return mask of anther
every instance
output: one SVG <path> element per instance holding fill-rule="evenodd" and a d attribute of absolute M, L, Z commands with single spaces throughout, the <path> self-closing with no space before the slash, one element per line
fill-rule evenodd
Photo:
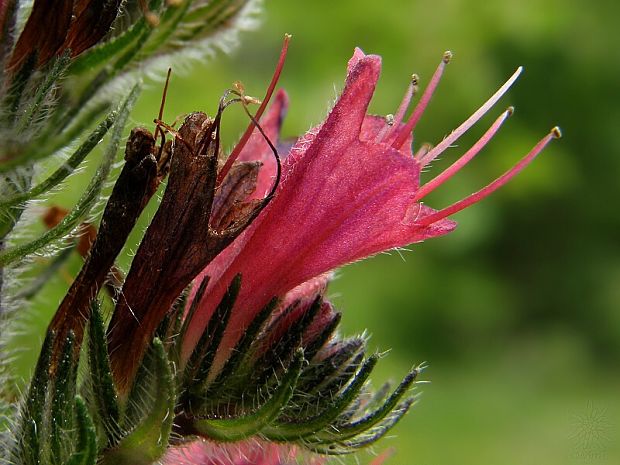
<path fill-rule="evenodd" d="M 556 139 L 558 139 L 562 137 L 562 132 L 560 128 L 561 127 L 555 126 L 551 131 L 552 136 Z"/>
<path fill-rule="evenodd" d="M 450 51 L 445 51 L 443 55 L 443 62 L 447 64 L 450 62 L 453 56 L 453 53 Z"/>

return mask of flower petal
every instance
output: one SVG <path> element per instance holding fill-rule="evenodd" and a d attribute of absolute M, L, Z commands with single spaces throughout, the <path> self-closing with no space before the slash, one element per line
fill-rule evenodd
<path fill-rule="evenodd" d="M 238 241 L 234 259 L 215 260 L 204 272 L 212 278 L 209 288 L 191 324 L 184 346 L 185 357 L 190 353 L 231 279 L 238 273 L 242 274 L 243 282 L 234 313 L 222 346 L 230 348 L 260 309 L 274 296 L 283 296 L 298 285 L 339 266 L 395 247 L 399 247 L 447 232 L 454 228 L 454 223 L 447 220 L 439 225 L 420 227 L 415 222 L 416 214 L 427 215 L 430 209 L 418 207 L 412 216 L 413 199 L 419 183 L 420 168 L 416 160 L 384 144 L 360 139 L 362 127 L 380 73 L 380 58 L 375 56 L 358 56 L 356 52 L 342 95 L 317 134 L 300 139 L 283 165 L 283 179 L 273 200 Z M 228 355 L 223 351 L 218 355 L 220 363 Z"/>
<path fill-rule="evenodd" d="M 199 440 L 191 443 L 169 449 L 161 460 L 159 465 L 286 465 L 295 463 L 296 450 L 288 446 L 251 440 L 232 444 L 215 443 Z"/>

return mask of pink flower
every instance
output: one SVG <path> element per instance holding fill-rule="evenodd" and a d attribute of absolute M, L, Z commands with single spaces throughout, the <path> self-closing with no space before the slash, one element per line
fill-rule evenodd
<path fill-rule="evenodd" d="M 273 199 L 246 231 L 204 269 L 199 279 L 210 278 L 207 290 L 191 322 L 183 347 L 183 361 L 187 360 L 233 277 L 239 273 L 244 277 L 232 317 L 215 364 L 220 367 L 237 340 L 259 311 L 275 296 L 284 298 L 291 291 L 339 266 L 391 249 L 449 233 L 456 225 L 449 216 L 484 198 L 507 182 L 537 156 L 551 139 L 560 135 L 556 127 L 510 170 L 476 193 L 439 211 L 424 205 L 422 199 L 456 173 L 482 149 L 512 112 L 511 108 L 503 112 L 477 143 L 450 167 L 423 186 L 420 181 L 421 170 L 460 137 L 492 107 L 517 79 L 520 69 L 478 110 L 434 148 L 423 147 L 414 155 L 411 150 L 411 133 L 424 111 L 451 56 L 447 52 L 419 102 L 406 122 L 404 117 L 416 87 L 413 81 L 393 119 L 368 115 L 367 111 L 380 74 L 381 58 L 356 49 L 348 65 L 348 74 L 343 92 L 325 121 L 297 141 L 282 164 L 282 179 Z M 236 150 L 242 160 L 257 159 L 267 162 L 260 176 L 259 189 L 268 190 L 274 168 L 265 156 L 267 145 L 250 137 L 251 151 L 241 143 Z M 275 138 L 287 103 L 286 94 L 279 92 L 269 112 L 261 121 L 267 134 Z"/>
<path fill-rule="evenodd" d="M 161 465 L 291 465 L 296 463 L 297 448 L 283 445 L 252 440 L 231 444 L 224 444 L 198 440 L 188 444 L 171 448 L 165 455 L 161 461 Z M 319 465 L 325 460 L 318 461 L 315 457 L 313 464 Z"/>

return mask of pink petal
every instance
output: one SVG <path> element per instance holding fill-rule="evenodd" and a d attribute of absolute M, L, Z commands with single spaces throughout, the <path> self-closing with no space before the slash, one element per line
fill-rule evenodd
<path fill-rule="evenodd" d="M 202 440 L 198 440 L 191 443 L 169 449 L 161 460 L 159 465 L 291 465 L 295 463 L 296 450 L 288 446 L 252 440 L 229 444 L 215 443 Z"/>
<path fill-rule="evenodd" d="M 290 290 L 314 277 L 347 263 L 390 249 L 449 232 L 456 225 L 448 220 L 420 228 L 414 220 L 430 215 L 432 210 L 418 206 L 413 201 L 419 183 L 420 167 L 416 160 L 385 144 L 361 140 L 362 127 L 366 119 L 366 113 L 380 74 L 380 58 L 376 56 L 361 56 L 356 50 L 343 93 L 317 134 L 301 139 L 283 164 L 283 179 L 273 200 L 244 234 L 238 238 L 234 258 L 216 259 L 204 272 L 213 279 L 192 323 L 184 346 L 184 358 L 187 359 L 213 311 L 231 280 L 238 272 L 243 275 L 242 286 L 223 346 L 229 350 L 259 310 L 274 296 L 283 296 Z M 228 354 L 223 350 L 218 356 L 220 364 Z"/>

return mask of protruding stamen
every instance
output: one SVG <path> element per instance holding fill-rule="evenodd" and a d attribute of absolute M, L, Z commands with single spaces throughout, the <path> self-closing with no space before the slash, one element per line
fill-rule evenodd
<path fill-rule="evenodd" d="M 162 95 L 158 116 L 157 121 L 163 121 L 163 114 L 165 106 L 167 94 L 168 89 L 171 75 L 171 68 L 168 68 L 167 75 Z M 157 136 L 161 136 L 161 140 L 160 155 L 163 148 L 165 141 L 165 134 L 161 127 L 157 122 L 154 132 L 154 136 L 157 141 Z"/>
<path fill-rule="evenodd" d="M 406 112 L 409 107 L 410 103 L 412 99 L 415 95 L 418 89 L 419 77 L 417 74 L 412 74 L 410 82 L 406 92 L 400 104 L 395 117 L 396 128 L 400 125 L 404 118 Z"/>
<path fill-rule="evenodd" d="M 435 158 L 471 128 L 475 123 L 483 117 L 508 90 L 514 83 L 524 69 L 520 66 L 507 81 L 474 113 L 456 129 L 452 132 L 424 157 L 423 161 L 423 165 L 427 164 Z"/>
<path fill-rule="evenodd" d="M 387 140 L 396 133 L 397 133 L 408 109 L 411 101 L 417 92 L 418 88 L 419 78 L 418 74 L 412 74 L 411 79 L 404 96 L 398 108 L 396 115 L 391 118 L 390 126 L 383 129 L 378 135 L 375 142 L 381 142 Z"/>
<path fill-rule="evenodd" d="M 445 52 L 442 60 L 438 66 L 422 96 L 419 103 L 417 104 L 405 126 L 400 130 L 396 138 L 392 144 L 392 148 L 400 149 L 422 116 L 440 80 L 446 65 L 452 56 L 450 51 Z"/>
<path fill-rule="evenodd" d="M 425 156 L 433 147 L 432 144 L 428 143 L 424 143 L 418 150 L 414 155 L 415 159 L 419 160 Z"/>
<path fill-rule="evenodd" d="M 529 153 L 510 169 L 494 181 L 478 191 L 459 201 L 416 222 L 420 226 L 427 226 L 456 213 L 480 201 L 488 196 L 504 185 L 525 168 L 529 163 L 535 159 L 551 140 L 556 139 L 560 130 L 557 127 L 552 129 L 550 133 L 538 142 Z"/>
<path fill-rule="evenodd" d="M 417 201 L 423 198 L 453 176 L 459 171 L 480 152 L 493 137 L 508 117 L 512 115 L 514 108 L 510 106 L 506 111 L 501 114 L 481 138 L 463 155 L 449 167 L 429 182 L 420 187 L 413 201 Z M 422 156 L 422 161 L 425 159 Z"/>
<path fill-rule="evenodd" d="M 280 76 L 283 69 L 290 40 L 292 36 L 289 34 L 285 34 L 284 40 L 280 55 L 273 76 L 262 103 L 254 115 L 254 120 L 259 121 L 268 104 L 271 97 L 274 91 Z M 216 184 L 219 186 L 247 143 L 255 127 L 256 127 L 253 121 L 248 127 L 227 159 L 218 176 Z"/>

